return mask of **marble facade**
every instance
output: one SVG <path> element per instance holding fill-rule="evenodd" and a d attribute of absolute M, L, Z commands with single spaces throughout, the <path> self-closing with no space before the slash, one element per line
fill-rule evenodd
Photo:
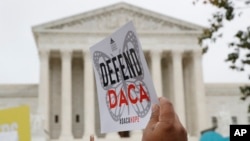
<path fill-rule="evenodd" d="M 39 91 L 39 110 L 44 117 L 45 123 L 44 129 L 49 132 L 51 139 L 66 140 L 80 139 L 91 134 L 95 134 L 93 118 L 95 117 L 94 104 L 95 87 L 92 67 L 89 52 L 89 47 L 96 43 L 109 34 L 113 32 L 131 19 L 134 23 L 140 38 L 145 55 L 147 59 L 148 63 L 158 96 L 166 96 L 172 101 L 182 122 L 189 132 L 190 136 L 198 136 L 200 131 L 207 127 L 204 86 L 202 76 L 201 58 L 202 56 L 201 48 L 197 45 L 197 37 L 202 33 L 203 27 L 162 15 L 124 3 L 119 3 L 107 7 L 52 22 L 33 27 L 33 31 L 40 57 L 41 65 Z M 75 65 L 74 62 L 77 58 L 79 63 Z M 78 84 L 82 84 L 82 87 L 74 87 Z M 80 65 L 83 67 L 76 68 Z M 191 112 L 192 115 L 186 114 Z M 78 77 L 74 77 L 77 73 Z M 75 109 L 82 109 L 78 110 L 72 111 Z M 75 103 L 75 100 L 79 101 Z"/>
<path fill-rule="evenodd" d="M 208 118 L 211 113 L 207 113 L 211 102 L 207 99 L 209 94 L 207 94 L 203 80 L 202 67 L 202 54 L 201 49 L 198 44 L 197 37 L 202 33 L 203 27 L 150 11 L 125 3 L 120 3 L 88 12 L 32 27 L 33 32 L 39 54 L 40 64 L 40 83 L 38 84 L 37 93 L 34 92 L 36 103 L 31 102 L 37 106 L 33 112 L 36 116 L 35 124 L 39 134 L 40 140 L 59 141 L 69 141 L 88 140 L 90 134 L 94 134 L 100 140 L 104 140 L 115 141 L 120 138 L 116 133 L 104 135 L 99 135 L 98 106 L 93 71 L 90 55 L 89 48 L 130 20 L 134 22 L 151 74 L 158 96 L 163 96 L 167 97 L 172 101 L 182 123 L 187 128 L 190 140 L 197 141 L 201 131 L 209 128 L 211 124 Z M 141 131 L 132 131 L 129 138 L 125 138 L 122 140 L 140 140 L 141 136 Z"/>

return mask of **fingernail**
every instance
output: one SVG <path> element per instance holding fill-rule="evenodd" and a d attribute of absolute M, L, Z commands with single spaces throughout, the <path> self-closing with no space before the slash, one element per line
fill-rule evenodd
<path fill-rule="evenodd" d="M 158 109 L 158 105 L 157 104 L 153 104 L 152 108 L 152 112 L 154 112 Z"/>

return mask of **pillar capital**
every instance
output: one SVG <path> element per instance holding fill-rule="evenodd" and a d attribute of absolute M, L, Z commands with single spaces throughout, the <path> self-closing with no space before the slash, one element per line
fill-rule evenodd
<path fill-rule="evenodd" d="M 91 52 L 89 51 L 85 51 L 84 49 L 83 54 L 83 55 L 85 59 L 89 57 L 90 59 L 91 55 Z"/>
<path fill-rule="evenodd" d="M 62 58 L 69 58 L 67 59 L 71 58 L 73 51 L 68 49 L 62 49 L 64 50 L 60 50 L 60 51 Z"/>
<path fill-rule="evenodd" d="M 50 50 L 48 49 L 41 49 L 38 51 L 40 58 L 49 58 L 50 52 Z"/>
<path fill-rule="evenodd" d="M 163 54 L 163 51 L 159 50 L 155 49 L 157 50 L 150 50 L 149 53 L 151 57 L 160 57 L 161 58 Z"/>
<path fill-rule="evenodd" d="M 195 49 L 191 51 L 192 55 L 192 56 L 197 57 L 201 57 L 202 55 L 202 49 Z"/>
<path fill-rule="evenodd" d="M 177 57 L 178 55 L 178 57 L 183 56 L 184 51 L 183 50 L 175 49 L 177 50 L 173 50 L 172 49 L 171 54 L 173 57 Z"/>

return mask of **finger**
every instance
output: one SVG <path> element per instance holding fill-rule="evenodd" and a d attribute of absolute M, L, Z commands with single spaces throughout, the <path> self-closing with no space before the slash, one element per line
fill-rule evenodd
<path fill-rule="evenodd" d="M 166 98 L 165 97 L 161 97 L 159 101 L 160 101 L 160 112 L 159 121 L 162 122 L 170 122 L 174 120 L 175 116 L 175 114 L 172 103 Z"/>
<path fill-rule="evenodd" d="M 94 136 L 92 134 L 90 137 L 90 141 L 94 141 Z"/>
<path fill-rule="evenodd" d="M 150 120 L 148 124 L 151 125 L 152 125 L 158 122 L 159 121 L 160 109 L 159 105 L 155 104 L 152 106 L 152 111 Z"/>

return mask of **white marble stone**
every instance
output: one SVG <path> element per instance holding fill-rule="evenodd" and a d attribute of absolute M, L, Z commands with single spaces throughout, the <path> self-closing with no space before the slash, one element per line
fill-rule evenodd
<path fill-rule="evenodd" d="M 93 72 L 89 51 L 89 47 L 98 42 L 124 24 L 129 20 L 133 20 L 139 36 L 144 52 L 148 53 L 147 58 L 150 62 L 150 67 L 151 73 L 156 89 L 158 96 L 169 96 L 173 103 L 182 123 L 189 129 L 189 141 L 198 141 L 199 133 L 203 130 L 211 127 L 210 121 L 206 119 L 214 116 L 218 117 L 218 121 L 221 126 L 217 130 L 226 136 L 224 127 L 227 126 L 230 116 L 236 116 L 239 123 L 247 123 L 247 116 L 250 117 L 245 112 L 247 104 L 239 100 L 237 85 L 219 84 L 204 86 L 201 62 L 202 57 L 197 41 L 197 37 L 202 33 L 203 27 L 156 13 L 131 5 L 124 3 L 119 3 L 114 5 L 73 16 L 33 27 L 33 31 L 40 58 L 40 82 L 36 85 L 29 85 L 19 86 L 15 85 L 5 86 L 0 86 L 0 108 L 4 108 L 22 104 L 27 104 L 31 106 L 32 128 L 32 140 L 39 141 L 45 140 L 50 141 L 73 141 L 88 140 L 90 134 L 97 136 L 96 130 L 95 113 L 96 105 L 94 101 L 96 93 L 95 88 Z M 83 84 L 82 88 L 83 94 L 82 99 L 78 104 L 84 106 L 76 108 L 84 110 L 82 124 L 83 134 L 82 138 L 74 139 L 73 133 L 78 131 L 73 127 L 72 104 L 72 92 L 74 88 L 72 84 L 76 83 L 71 75 L 73 71 L 71 66 L 72 57 L 78 53 L 83 55 L 77 56 L 83 60 Z M 97 138 L 100 141 L 115 141 L 120 140 L 115 132 L 104 137 Z M 141 135 L 141 131 L 137 132 L 133 132 L 131 137 L 123 140 L 136 141 L 140 140 Z M 53 71 L 50 67 L 50 62 L 52 58 L 58 58 L 57 71 Z M 54 118 L 49 119 L 56 110 L 59 120 L 57 124 Z M 48 129 L 57 130 L 55 139 L 51 139 L 50 133 L 53 133 Z M 52 77 L 50 74 L 59 74 Z M 62 112 L 57 112 L 57 108 Z M 166 87 L 172 90 L 166 90 Z M 53 77 L 61 77 L 56 79 Z"/>
<path fill-rule="evenodd" d="M 186 114 L 185 107 L 184 90 L 183 71 L 182 64 L 182 60 L 184 53 L 184 51 L 182 50 L 173 50 L 172 53 L 172 65 L 173 71 L 172 69 L 173 75 L 173 92 L 173 103 L 176 111 L 179 117 L 181 122 L 183 123 L 184 127 L 186 127 Z"/>
<path fill-rule="evenodd" d="M 88 48 L 98 42 L 106 36 L 113 32 L 128 21 L 132 20 L 137 30 L 142 44 L 143 50 L 149 54 L 148 57 L 150 64 L 152 77 L 158 97 L 167 95 L 172 98 L 177 112 L 185 127 L 186 123 L 185 98 L 183 75 L 182 67 L 183 63 L 182 61 L 184 52 L 193 50 L 197 48 L 197 37 L 202 33 L 203 27 L 159 14 L 124 3 L 119 3 L 114 5 L 92 11 L 53 22 L 33 27 L 33 31 L 36 38 L 38 50 L 41 50 L 45 49 L 53 51 L 58 51 L 65 50 L 61 53 L 62 67 L 62 126 L 57 128 L 61 129 L 60 140 L 72 135 L 72 129 L 70 120 L 72 112 L 71 96 L 72 82 L 70 74 L 71 70 L 69 69 L 70 63 L 69 55 L 67 58 L 67 50 L 82 52 L 83 54 L 84 66 L 84 83 L 83 87 L 84 91 L 84 101 L 83 106 L 84 112 L 84 139 L 91 134 L 97 135 L 96 134 L 94 118 L 95 114 L 94 108 L 89 108 L 97 106 L 94 103 L 94 87 L 93 72 Z M 172 51 L 177 50 L 183 53 L 175 53 L 176 51 L 168 59 L 173 60 L 171 69 L 171 74 L 164 74 L 162 63 L 163 57 L 163 53 Z M 168 86 L 174 86 L 167 92 L 174 92 L 166 94 L 163 90 L 163 81 L 166 83 L 173 83 L 172 85 L 168 84 Z M 203 82 L 199 79 L 202 75 L 201 70 L 198 70 L 199 74 L 195 80 L 197 87 L 203 86 Z M 107 134 L 106 139 L 117 138 L 117 134 Z M 194 125 L 198 126 L 191 129 L 197 129 L 197 131 L 203 128 L 200 122 Z M 173 74 L 173 77 L 167 81 L 163 80 L 163 76 L 169 76 Z M 202 99 L 204 93 L 204 89 L 196 89 L 200 94 Z M 191 120 L 187 122 L 195 122 Z M 44 88 L 44 84 L 41 84 Z M 195 114 L 199 114 L 199 111 Z"/>
<path fill-rule="evenodd" d="M 72 114 L 72 87 L 71 70 L 72 50 L 63 50 L 61 51 L 62 63 L 62 103 L 62 118 L 61 116 L 62 121 L 62 125 L 60 139 L 62 141 L 68 141 L 73 139 L 72 132 L 72 118 L 71 120 Z"/>

